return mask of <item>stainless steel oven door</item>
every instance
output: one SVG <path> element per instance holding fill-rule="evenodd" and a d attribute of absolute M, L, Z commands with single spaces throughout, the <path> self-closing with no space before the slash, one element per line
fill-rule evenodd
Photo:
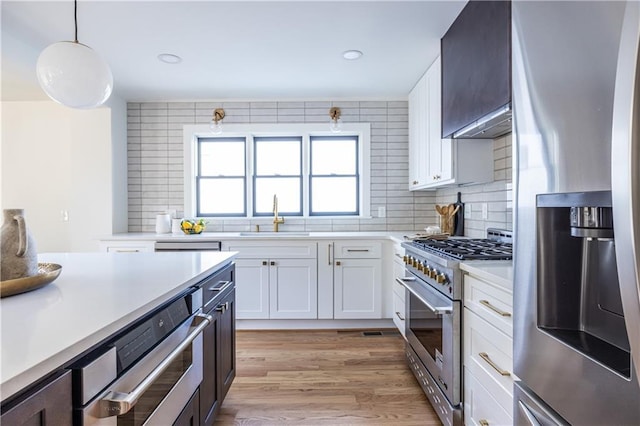
<path fill-rule="evenodd" d="M 406 290 L 405 298 L 406 310 L 406 317 L 405 328 L 407 340 L 450 403 L 454 407 L 461 403 L 460 347 L 461 321 L 461 302 L 448 299 L 428 284 L 412 275 L 400 279 Z"/>
<path fill-rule="evenodd" d="M 212 321 L 208 315 L 198 314 L 191 317 L 180 326 L 145 357 L 135 364 L 94 399 L 82 411 L 82 418 L 84 426 L 93 425 L 99 426 L 106 425 L 132 426 L 147 425 L 170 425 L 178 416 L 198 387 L 203 378 L 202 344 L 202 330 Z"/>

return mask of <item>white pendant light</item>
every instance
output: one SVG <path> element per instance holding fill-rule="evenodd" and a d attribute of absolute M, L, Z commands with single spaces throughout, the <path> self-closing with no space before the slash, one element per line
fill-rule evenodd
<path fill-rule="evenodd" d="M 45 92 L 52 100 L 69 107 L 83 109 L 94 108 L 100 106 L 110 97 L 113 87 L 113 76 L 107 63 L 92 49 L 77 41 L 77 0 L 74 0 L 75 41 L 65 41 L 54 43 L 43 50 L 38 59 L 36 69 L 38 81 Z"/>

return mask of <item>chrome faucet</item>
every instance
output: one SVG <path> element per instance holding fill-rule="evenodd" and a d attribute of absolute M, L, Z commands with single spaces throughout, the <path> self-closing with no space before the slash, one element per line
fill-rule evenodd
<path fill-rule="evenodd" d="M 274 194 L 273 201 L 273 209 L 274 217 L 273 221 L 274 227 L 274 232 L 278 232 L 279 230 L 279 224 L 283 224 L 285 221 L 283 217 L 278 217 L 278 201 L 277 196 L 278 195 Z"/>

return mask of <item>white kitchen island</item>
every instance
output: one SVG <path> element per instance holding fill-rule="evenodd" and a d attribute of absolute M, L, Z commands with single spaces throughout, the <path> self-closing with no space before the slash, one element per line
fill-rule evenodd
<path fill-rule="evenodd" d="M 61 264 L 62 272 L 54 282 L 39 290 L 0 299 L 1 332 L 0 341 L 0 394 L 3 401 L 41 378 L 62 367 L 81 354 L 129 324 L 231 262 L 237 254 L 233 252 L 181 252 L 177 253 L 138 253 L 134 255 L 119 253 L 67 253 L 39 254 L 38 261 Z"/>

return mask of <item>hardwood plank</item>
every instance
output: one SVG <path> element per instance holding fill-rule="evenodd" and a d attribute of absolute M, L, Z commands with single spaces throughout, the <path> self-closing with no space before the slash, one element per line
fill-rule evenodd
<path fill-rule="evenodd" d="M 400 335 L 364 336 L 358 331 L 313 330 L 293 331 L 250 331 L 237 331 L 237 374 L 216 421 L 216 426 L 235 425 L 370 425 L 440 425 L 439 420 L 407 365 L 404 356 L 404 341 Z"/>

